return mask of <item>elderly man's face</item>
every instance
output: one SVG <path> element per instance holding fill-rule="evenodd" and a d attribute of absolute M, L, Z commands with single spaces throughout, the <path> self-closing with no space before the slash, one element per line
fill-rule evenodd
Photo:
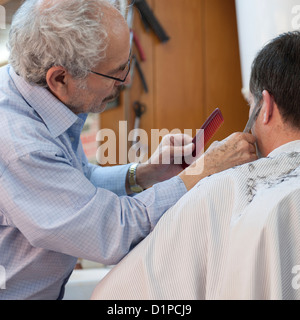
<path fill-rule="evenodd" d="M 90 73 L 87 79 L 86 88 L 82 89 L 78 85 L 75 80 L 71 88 L 72 95 L 67 104 L 74 113 L 99 113 L 104 111 L 108 102 L 115 100 L 119 95 L 122 87 L 130 82 L 130 73 L 124 83 L 97 75 L 92 73 Z M 124 68 L 127 66 L 130 53 L 130 34 L 129 29 L 124 19 L 120 15 L 116 26 L 116 21 L 111 20 L 109 28 L 109 42 L 106 54 L 106 58 L 95 67 L 92 71 L 117 78 L 122 78 L 124 73 Z"/>

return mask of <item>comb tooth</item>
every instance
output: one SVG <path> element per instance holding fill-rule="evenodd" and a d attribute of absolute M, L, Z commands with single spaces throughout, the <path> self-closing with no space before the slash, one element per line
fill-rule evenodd
<path fill-rule="evenodd" d="M 204 148 L 224 122 L 224 119 L 220 109 L 217 108 L 206 121 L 204 124 L 201 129 L 204 130 L 204 146 L 201 146 L 201 149 L 205 149 Z M 195 145 L 199 137 L 199 134 L 201 134 L 201 131 L 199 131 L 192 141 Z M 189 165 L 186 164 L 183 156 L 183 164 L 182 166 L 185 170 Z M 196 156 L 197 148 L 193 153 L 193 157 L 195 157 Z"/>
<path fill-rule="evenodd" d="M 224 120 L 224 119 L 221 114 L 218 113 L 220 112 L 215 112 L 219 110 L 217 109 L 203 126 L 202 129 L 205 133 L 204 139 L 206 140 L 204 141 L 209 141 L 215 133 L 220 127 L 223 124 Z M 195 136 L 194 143 L 196 142 L 196 138 Z"/>
<path fill-rule="evenodd" d="M 221 117 L 217 116 L 217 117 L 213 119 L 213 120 L 207 127 L 205 131 L 205 146 L 209 141 L 212 137 L 213 137 L 216 132 L 221 126 L 222 125 L 224 120 Z"/>

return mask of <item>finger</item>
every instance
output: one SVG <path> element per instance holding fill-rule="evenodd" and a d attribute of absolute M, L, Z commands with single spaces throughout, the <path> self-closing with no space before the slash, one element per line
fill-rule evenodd
<path fill-rule="evenodd" d="M 213 148 L 218 146 L 219 144 L 220 146 L 220 141 L 216 141 L 218 140 L 214 141 L 215 142 L 211 143 L 210 148 Z"/>
<path fill-rule="evenodd" d="M 257 150 L 256 151 L 256 146 L 252 144 L 249 144 L 249 151 L 252 155 L 252 153 L 256 154 Z"/>
<path fill-rule="evenodd" d="M 193 137 L 189 136 L 191 135 L 183 134 L 182 136 L 184 144 L 184 145 L 188 145 L 192 143 L 193 141 Z"/>
<path fill-rule="evenodd" d="M 190 156 L 193 152 L 195 148 L 195 144 L 191 143 L 190 144 L 183 146 L 184 147 L 180 146 L 176 147 L 176 146 L 171 149 L 171 154 L 173 154 L 174 158 L 188 156 Z"/>
<path fill-rule="evenodd" d="M 237 141 L 239 142 L 235 144 L 235 148 L 239 150 L 240 152 L 247 153 L 256 153 L 256 144 L 253 144 L 247 141 L 248 140 L 241 139 L 243 140 Z"/>
<path fill-rule="evenodd" d="M 178 145 L 182 145 L 182 135 L 180 134 L 169 134 L 164 136 L 162 142 L 160 143 L 164 146 L 174 146 L 175 144 Z"/>
<path fill-rule="evenodd" d="M 240 133 L 242 137 L 243 138 L 249 143 L 254 144 L 256 143 L 256 139 L 252 134 L 248 133 Z"/>
<path fill-rule="evenodd" d="M 194 143 L 190 143 L 186 145 L 183 148 L 183 154 L 184 156 L 188 156 L 192 155 L 192 154 L 196 148 L 196 145 Z"/>
<path fill-rule="evenodd" d="M 254 144 L 256 141 L 256 139 L 252 134 L 248 133 L 243 133 L 237 132 L 232 134 L 223 140 L 221 141 L 224 143 L 229 143 L 237 140 L 240 141 L 244 140 L 248 142 L 249 143 Z"/>
<path fill-rule="evenodd" d="M 249 156 L 245 157 L 244 164 L 256 161 L 258 160 L 258 156 L 255 154 L 250 154 Z"/>
<path fill-rule="evenodd" d="M 186 134 L 174 134 L 173 137 L 174 145 L 178 146 L 182 146 L 187 145 L 191 143 L 192 143 L 193 139 L 192 137 Z"/>

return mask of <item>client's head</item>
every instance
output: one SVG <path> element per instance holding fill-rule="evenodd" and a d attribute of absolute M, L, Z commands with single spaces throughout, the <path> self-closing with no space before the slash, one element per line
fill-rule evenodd
<path fill-rule="evenodd" d="M 300 139 L 300 32 L 289 32 L 281 35 L 266 45 L 258 54 L 253 63 L 250 84 L 250 112 L 253 112 L 255 106 L 261 109 L 252 131 L 257 138 L 258 149 L 263 156 L 267 156 L 272 151 L 281 145 L 291 141 Z"/>

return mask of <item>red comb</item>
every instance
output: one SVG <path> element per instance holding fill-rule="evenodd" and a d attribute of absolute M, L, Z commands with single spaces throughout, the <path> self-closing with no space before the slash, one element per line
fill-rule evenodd
<path fill-rule="evenodd" d="M 197 146 L 192 155 L 195 159 L 196 155 L 196 151 L 198 153 L 204 149 L 204 148 L 212 138 L 224 122 L 224 119 L 222 114 L 219 108 L 217 108 L 210 116 L 206 121 L 201 128 L 201 129 L 194 138 L 193 141 L 194 144 L 197 144 Z M 182 166 L 184 169 L 188 167 L 190 165 L 185 163 L 184 158 Z M 202 141 L 201 136 L 202 138 L 203 132 L 204 134 L 204 145 L 199 145 Z"/>

